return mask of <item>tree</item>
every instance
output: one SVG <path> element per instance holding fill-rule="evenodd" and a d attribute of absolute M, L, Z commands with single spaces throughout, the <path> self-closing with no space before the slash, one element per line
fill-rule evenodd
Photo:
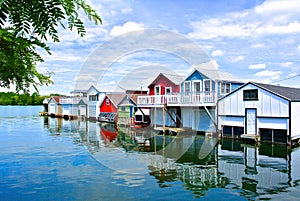
<path fill-rule="evenodd" d="M 79 16 L 80 11 L 83 11 L 90 21 L 92 21 L 96 24 L 101 24 L 102 20 L 95 10 L 83 0 L 4 0 L 0 0 L 0 86 L 9 88 L 12 84 L 16 86 L 16 91 L 21 91 L 28 92 L 31 85 L 37 90 L 37 86 L 42 85 L 47 85 L 51 83 L 50 75 L 38 72 L 36 66 L 38 62 L 43 62 L 44 60 L 37 51 L 39 47 L 51 54 L 49 46 L 46 43 L 49 38 L 55 42 L 59 42 L 58 32 L 57 31 L 59 27 L 66 29 L 66 25 L 71 30 L 75 29 L 82 38 L 86 33 L 83 21 Z"/>

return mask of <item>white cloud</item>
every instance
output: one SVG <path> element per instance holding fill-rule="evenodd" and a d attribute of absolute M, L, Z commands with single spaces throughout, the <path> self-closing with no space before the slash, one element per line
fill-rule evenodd
<path fill-rule="evenodd" d="M 292 74 L 291 72 L 288 76 L 288 77 L 292 77 L 299 76 L 299 74 L 294 72 Z"/>
<path fill-rule="evenodd" d="M 300 4 L 299 0 L 288 0 L 290 1 L 282 0 L 278 0 L 276 1 L 267 1 L 262 4 L 258 6 L 254 9 L 255 13 L 260 14 L 265 14 L 263 15 L 269 14 L 273 15 L 275 12 L 276 14 L 280 13 L 293 12 L 291 11 L 298 12 L 300 9 Z"/>
<path fill-rule="evenodd" d="M 231 18 L 230 19 L 231 15 L 229 18 L 213 18 L 199 21 L 195 22 L 191 22 L 191 27 L 195 30 L 187 35 L 194 39 L 202 39 L 206 40 L 218 38 L 222 37 L 227 38 L 246 37 L 250 36 L 253 31 L 257 25 L 251 22 L 237 23 L 235 17 Z"/>
<path fill-rule="evenodd" d="M 246 11 L 228 13 L 219 17 L 203 19 L 198 21 L 193 21 L 189 23 L 192 28 L 194 30 L 187 35 L 194 39 L 200 39 L 204 40 L 226 38 L 230 38 L 259 37 L 269 35 L 282 35 L 300 33 L 300 20 L 299 16 L 300 4 L 300 0 L 292 0 L 288 1 L 284 0 L 279 0 L 275 1 L 266 1 L 260 5 Z"/>
<path fill-rule="evenodd" d="M 293 65 L 293 62 L 284 62 L 286 63 L 282 63 L 281 66 L 285 67 L 289 67 Z"/>
<path fill-rule="evenodd" d="M 264 69 L 266 66 L 266 64 L 261 64 L 263 63 L 259 64 L 253 64 L 249 65 L 248 69 Z"/>
<path fill-rule="evenodd" d="M 262 48 L 266 45 L 263 43 L 259 43 L 251 45 L 252 48 Z"/>
<path fill-rule="evenodd" d="M 297 49 L 300 50 L 300 45 L 298 45 Z"/>
<path fill-rule="evenodd" d="M 101 83 L 106 86 L 112 85 L 115 85 L 116 83 L 116 81 L 114 80 L 104 83 Z"/>
<path fill-rule="evenodd" d="M 233 59 L 232 58 L 232 62 L 234 62 L 243 61 L 245 58 L 245 56 L 239 56 L 237 57 Z"/>
<path fill-rule="evenodd" d="M 127 14 L 132 12 L 132 8 L 130 7 L 125 8 L 121 9 L 121 13 L 123 14 Z"/>
<path fill-rule="evenodd" d="M 300 24 L 298 21 L 294 21 L 284 25 L 280 25 L 270 24 L 260 27 L 255 30 L 255 34 L 262 35 L 279 34 L 287 34 L 300 33 Z"/>
<path fill-rule="evenodd" d="M 133 31 L 141 30 L 145 28 L 146 27 L 142 24 L 130 21 L 128 22 L 127 22 L 121 26 L 115 26 L 111 29 L 110 33 L 112 36 L 116 36 L 120 35 Z"/>
<path fill-rule="evenodd" d="M 216 60 L 211 60 L 212 65 L 217 69 L 219 68 L 219 65 Z"/>
<path fill-rule="evenodd" d="M 278 79 L 282 73 L 281 71 L 277 71 L 263 70 L 265 71 L 256 72 L 258 73 L 254 74 L 254 76 L 259 77 L 268 77 L 272 79 Z"/>
<path fill-rule="evenodd" d="M 223 56 L 224 54 L 224 52 L 220 49 L 213 51 L 211 55 L 211 56 L 215 57 L 219 56 Z"/>

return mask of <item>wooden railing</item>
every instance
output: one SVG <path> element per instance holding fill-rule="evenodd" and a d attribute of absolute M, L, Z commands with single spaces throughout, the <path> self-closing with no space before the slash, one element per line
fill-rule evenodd
<path fill-rule="evenodd" d="M 193 105 L 196 104 L 211 103 L 215 103 L 215 92 L 191 92 L 187 93 L 181 93 L 166 95 L 159 95 L 139 96 L 138 99 L 138 105 L 154 105 L 173 104 L 179 104 L 177 105 L 184 104 L 189 104 Z"/>

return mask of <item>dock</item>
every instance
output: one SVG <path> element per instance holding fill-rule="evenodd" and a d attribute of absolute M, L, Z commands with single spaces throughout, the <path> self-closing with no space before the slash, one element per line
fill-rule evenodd
<path fill-rule="evenodd" d="M 161 131 L 163 134 L 176 135 L 181 132 L 184 132 L 184 129 L 183 128 L 167 127 L 155 127 L 154 130 Z"/>
<path fill-rule="evenodd" d="M 258 142 L 260 140 L 260 136 L 256 134 L 242 134 L 241 136 L 242 140 L 252 140 L 256 142 Z"/>
<path fill-rule="evenodd" d="M 72 114 L 57 114 L 45 112 L 39 112 L 39 115 L 42 116 L 48 116 L 54 118 L 63 118 L 67 120 L 73 120 L 78 119 L 78 115 Z"/>

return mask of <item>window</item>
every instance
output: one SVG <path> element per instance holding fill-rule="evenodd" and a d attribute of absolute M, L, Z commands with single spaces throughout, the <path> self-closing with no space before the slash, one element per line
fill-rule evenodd
<path fill-rule="evenodd" d="M 201 86 L 201 81 L 193 81 L 193 91 L 196 92 L 201 92 L 202 91 Z"/>
<path fill-rule="evenodd" d="M 221 94 L 225 94 L 230 93 L 231 89 L 231 84 L 229 83 L 220 83 Z"/>
<path fill-rule="evenodd" d="M 251 89 L 247 90 L 244 90 L 243 93 L 243 99 L 244 101 L 249 100 L 258 100 L 258 89 Z"/>
<path fill-rule="evenodd" d="M 126 107 L 125 106 L 121 106 L 121 108 L 120 108 L 122 112 L 125 112 L 126 111 Z"/>
<path fill-rule="evenodd" d="M 97 95 L 89 95 L 89 101 L 97 101 L 98 97 L 97 99 Z"/>
<path fill-rule="evenodd" d="M 110 101 L 109 98 L 106 98 L 106 105 L 110 105 Z"/>
<path fill-rule="evenodd" d="M 211 91 L 211 80 L 204 80 L 204 91 L 209 92 L 207 91 Z"/>
<path fill-rule="evenodd" d="M 184 84 L 184 92 L 190 92 L 191 90 L 191 82 L 189 81 L 185 81 Z"/>
<path fill-rule="evenodd" d="M 172 87 L 166 87 L 165 90 L 165 94 L 168 95 L 172 94 Z"/>
<path fill-rule="evenodd" d="M 155 95 L 161 95 L 161 86 L 155 86 Z"/>

